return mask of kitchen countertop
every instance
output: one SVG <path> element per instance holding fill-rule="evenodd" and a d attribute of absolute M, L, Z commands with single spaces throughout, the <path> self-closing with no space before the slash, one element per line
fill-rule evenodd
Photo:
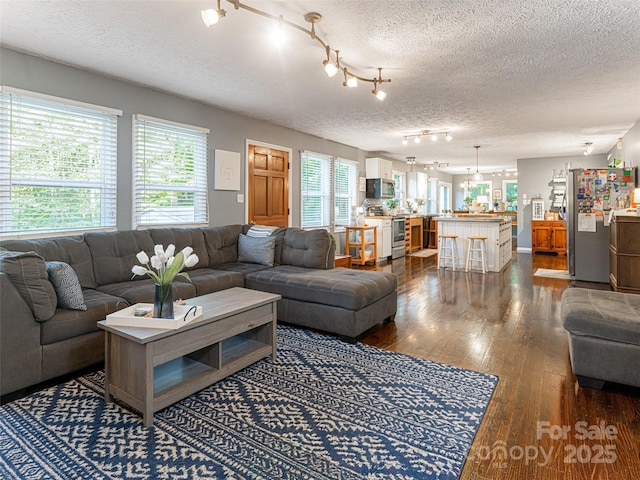
<path fill-rule="evenodd" d="M 462 216 L 458 217 L 436 217 L 433 219 L 437 221 L 458 222 L 473 222 L 496 223 L 511 223 L 511 219 L 509 218 L 506 219 L 502 217 L 489 217 L 485 216 L 481 217 L 471 216 Z"/>

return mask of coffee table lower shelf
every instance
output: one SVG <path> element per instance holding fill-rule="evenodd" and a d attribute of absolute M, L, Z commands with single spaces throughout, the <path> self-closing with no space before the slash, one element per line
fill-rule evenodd
<path fill-rule="evenodd" d="M 266 357 L 276 360 L 276 303 L 281 296 L 238 288 L 194 298 L 189 302 L 203 306 L 204 316 L 177 330 L 146 329 L 108 326 L 103 322 L 98 323 L 105 331 L 105 401 L 110 403 L 112 395 L 142 413 L 145 427 L 152 426 L 154 413 Z M 233 305 L 229 304 L 230 297 L 239 300 Z"/>

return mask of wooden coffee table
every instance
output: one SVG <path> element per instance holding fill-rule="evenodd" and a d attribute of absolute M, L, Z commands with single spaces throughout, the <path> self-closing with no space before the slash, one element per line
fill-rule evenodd
<path fill-rule="evenodd" d="M 276 361 L 276 347 L 277 301 L 282 297 L 274 294 L 237 287 L 188 300 L 186 304 L 203 306 L 203 316 L 176 330 L 107 326 L 105 321 L 98 322 L 98 326 L 105 330 L 105 402 L 110 402 L 113 396 L 141 412 L 145 427 L 152 426 L 154 413 L 268 356 Z"/>

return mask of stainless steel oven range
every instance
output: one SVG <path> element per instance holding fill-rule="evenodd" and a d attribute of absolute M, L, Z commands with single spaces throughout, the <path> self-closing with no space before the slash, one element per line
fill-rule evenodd
<path fill-rule="evenodd" d="M 406 216 L 393 216 L 392 219 L 393 232 L 392 253 L 392 259 L 400 258 L 405 256 L 405 228 Z"/>

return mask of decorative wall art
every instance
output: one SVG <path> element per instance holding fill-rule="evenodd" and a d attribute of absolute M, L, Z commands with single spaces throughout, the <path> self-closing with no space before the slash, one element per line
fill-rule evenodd
<path fill-rule="evenodd" d="M 240 190 L 241 184 L 240 180 L 241 168 L 241 156 L 239 152 L 235 152 L 215 149 L 214 154 L 214 190 Z"/>

